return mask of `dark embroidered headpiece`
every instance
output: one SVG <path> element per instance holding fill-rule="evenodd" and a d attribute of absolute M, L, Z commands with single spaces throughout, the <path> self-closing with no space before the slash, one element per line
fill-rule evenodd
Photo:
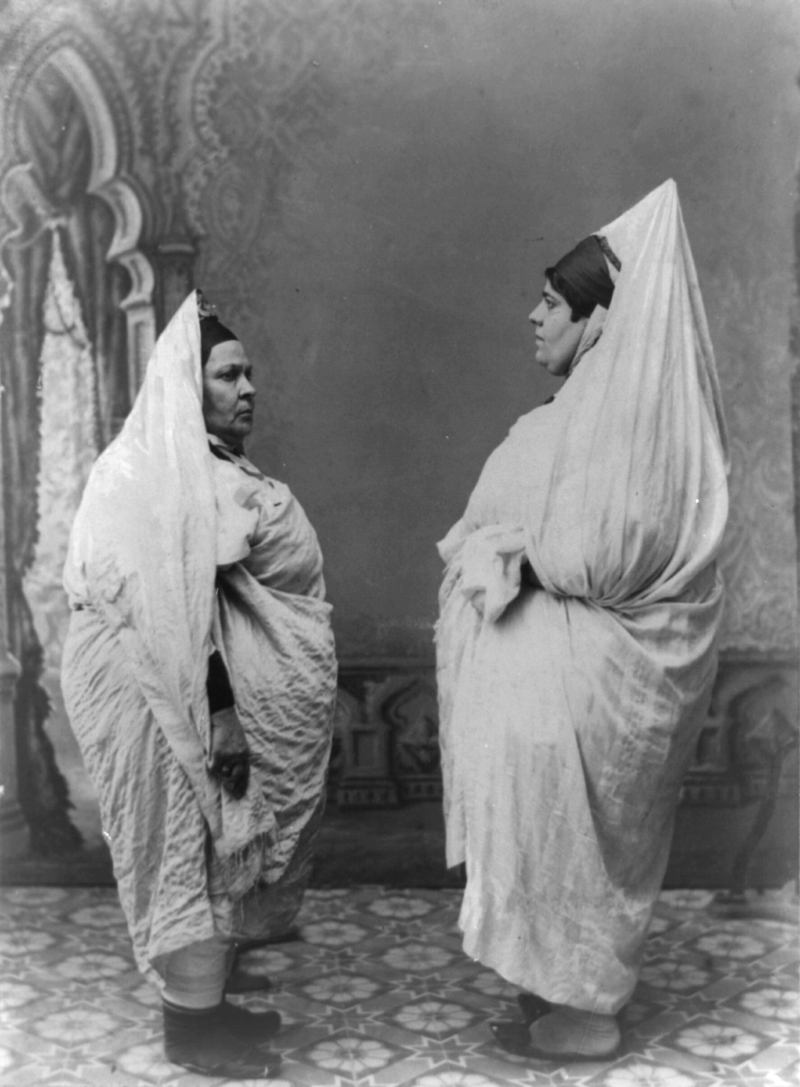
<path fill-rule="evenodd" d="M 213 307 L 208 304 L 202 292 L 198 289 L 197 294 L 198 314 L 200 321 L 201 345 L 201 366 L 205 366 L 210 356 L 212 349 L 219 344 L 227 341 L 238 340 L 237 336 L 229 329 L 221 323 L 213 311 Z"/>

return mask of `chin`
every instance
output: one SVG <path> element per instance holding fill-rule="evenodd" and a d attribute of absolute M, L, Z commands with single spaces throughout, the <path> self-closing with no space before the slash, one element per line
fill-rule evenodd
<path fill-rule="evenodd" d="M 245 427 L 237 427 L 226 430 L 224 434 L 219 435 L 223 442 L 232 447 L 243 447 L 244 442 L 251 432 L 252 426 Z"/>
<path fill-rule="evenodd" d="M 564 378 L 568 372 L 569 368 L 569 363 L 560 362 L 551 362 L 547 365 L 547 369 L 550 375 L 559 378 Z"/>
<path fill-rule="evenodd" d="M 237 423 L 232 429 L 232 433 L 235 433 L 240 442 L 249 436 L 253 427 L 253 420 L 251 419 L 247 421 L 243 420 Z"/>

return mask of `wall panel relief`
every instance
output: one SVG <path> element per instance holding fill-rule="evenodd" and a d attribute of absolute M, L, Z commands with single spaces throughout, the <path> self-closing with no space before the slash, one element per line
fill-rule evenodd
<path fill-rule="evenodd" d="M 349 808 L 384 806 L 423 800 L 442 800 L 442 788 L 438 734 L 438 710 L 435 680 L 431 669 L 405 662 L 365 664 L 342 667 L 335 728 L 337 758 L 331 769 L 330 792 L 339 806 Z"/>

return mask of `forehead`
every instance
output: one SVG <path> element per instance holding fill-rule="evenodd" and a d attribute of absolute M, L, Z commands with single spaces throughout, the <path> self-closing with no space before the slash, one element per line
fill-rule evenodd
<path fill-rule="evenodd" d="M 206 366 L 206 370 L 217 371 L 229 365 L 248 365 L 248 360 L 242 344 L 237 340 L 228 340 L 214 346 L 211 351 Z"/>

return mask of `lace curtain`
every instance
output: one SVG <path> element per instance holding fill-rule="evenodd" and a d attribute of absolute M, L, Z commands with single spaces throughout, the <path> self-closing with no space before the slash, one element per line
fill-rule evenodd
<path fill-rule="evenodd" d="M 23 580 L 24 591 L 31 608 L 36 632 L 43 648 L 45 672 L 58 673 L 70 612 L 61 582 L 70 528 L 92 465 L 97 456 L 99 424 L 95 364 L 76 292 L 66 269 L 58 228 L 53 230 L 52 249 L 43 318 L 44 337 L 40 356 L 38 389 L 40 397 L 39 466 L 37 485 L 37 526 L 34 559 Z"/>

